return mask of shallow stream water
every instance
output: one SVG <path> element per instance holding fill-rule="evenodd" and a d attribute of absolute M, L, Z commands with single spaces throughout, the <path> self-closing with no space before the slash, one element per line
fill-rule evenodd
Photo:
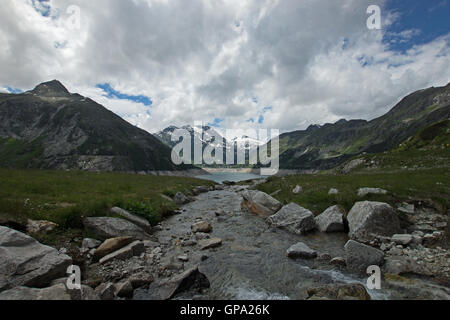
<path fill-rule="evenodd" d="M 293 260 L 286 257 L 286 250 L 292 245 L 301 241 L 321 253 L 327 253 L 334 257 L 344 255 L 343 248 L 348 239 L 345 233 L 331 234 L 316 233 L 305 236 L 294 235 L 282 230 L 271 228 L 262 218 L 241 210 L 242 199 L 238 190 L 242 187 L 233 187 L 223 191 L 216 191 L 203 194 L 197 197 L 196 201 L 184 206 L 182 214 L 171 218 L 164 223 L 165 229 L 157 233 L 159 237 L 166 238 L 181 236 L 190 232 L 191 224 L 200 218 L 211 223 L 213 227 L 212 237 L 218 237 L 222 239 L 223 243 L 221 247 L 205 252 L 209 258 L 200 264 L 199 270 L 206 275 L 211 283 L 211 288 L 200 298 L 205 299 L 307 299 L 306 289 L 327 284 L 356 282 L 365 283 L 366 279 L 361 279 L 334 269 L 326 263 L 322 264 L 316 260 Z M 383 299 L 388 298 L 388 293 L 381 291 L 372 291 L 371 296 L 376 299 Z M 215 213 L 218 210 L 222 212 L 218 218 Z"/>

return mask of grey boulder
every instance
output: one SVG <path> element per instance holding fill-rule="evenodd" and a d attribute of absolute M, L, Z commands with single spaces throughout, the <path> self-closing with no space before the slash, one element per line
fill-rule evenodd
<path fill-rule="evenodd" d="M 123 218 L 138 226 L 147 232 L 151 232 L 151 226 L 150 224 L 146 219 L 133 214 L 121 208 L 117 207 L 113 207 L 111 210 L 111 213 L 114 214 L 118 215 Z"/>
<path fill-rule="evenodd" d="M 357 202 L 348 214 L 347 218 L 349 225 L 349 237 L 352 239 L 363 242 L 367 242 L 372 240 L 379 236 L 391 237 L 391 236 L 402 232 L 399 219 L 396 213 L 392 207 L 385 203 L 364 201 L 362 202 Z"/>
<path fill-rule="evenodd" d="M 102 240 L 106 240 L 112 238 L 127 236 L 131 237 L 136 240 L 146 240 L 150 239 L 149 234 L 144 230 L 138 226 L 126 220 L 118 218 L 104 217 L 90 217 L 83 220 L 85 229 L 96 238 Z"/>
<path fill-rule="evenodd" d="M 384 261 L 384 255 L 383 251 L 355 241 L 349 240 L 345 246 L 346 260 L 348 270 L 355 273 L 361 274 L 366 274 L 367 268 L 374 265 L 381 267 Z"/>
<path fill-rule="evenodd" d="M 14 301 L 19 301 L 42 300 L 51 301 L 58 300 L 56 301 L 65 300 L 72 300 L 71 295 L 68 293 L 64 284 L 58 284 L 51 287 L 42 289 L 32 288 L 20 286 L 0 293 L 0 300 L 5 301 L 5 300 Z"/>
<path fill-rule="evenodd" d="M 270 216 L 267 220 L 272 226 L 284 229 L 292 233 L 301 235 L 307 232 L 316 228 L 316 223 L 312 212 L 294 203 L 290 203 L 284 207 L 274 215 Z"/>
<path fill-rule="evenodd" d="M 315 218 L 316 223 L 318 228 L 321 232 L 325 232 L 329 233 L 334 232 L 341 232 L 345 230 L 344 225 L 344 211 L 338 206 L 332 206 L 326 210 L 321 214 Z"/>
<path fill-rule="evenodd" d="M 142 293 L 139 289 L 135 294 L 134 299 L 141 300 L 139 299 L 152 300 L 168 300 L 174 298 L 177 294 L 194 289 L 210 288 L 210 283 L 206 276 L 198 270 L 198 266 L 197 265 L 192 268 L 168 280 L 161 280 L 150 285 L 149 289 Z M 144 292 L 144 296 L 139 295 Z"/>
<path fill-rule="evenodd" d="M 258 215 L 262 217 L 268 217 L 272 215 L 278 211 L 282 206 L 280 202 L 271 196 L 263 192 L 254 190 L 247 190 L 242 193 L 243 200 L 242 205 L 243 208 L 248 210 L 254 214 Z"/>
<path fill-rule="evenodd" d="M 0 292 L 14 287 L 21 286 L 36 287 L 41 288 L 49 285 L 52 280 L 65 276 L 68 266 L 72 264 L 72 260 L 69 256 L 62 254 L 54 248 L 40 244 L 39 242 L 27 235 L 12 229 L 0 226 Z"/>

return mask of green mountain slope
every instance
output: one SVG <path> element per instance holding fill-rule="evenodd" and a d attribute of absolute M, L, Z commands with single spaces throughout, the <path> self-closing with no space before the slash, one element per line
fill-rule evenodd
<path fill-rule="evenodd" d="M 414 135 L 403 142 L 398 147 L 386 152 L 361 155 L 341 166 L 336 169 L 343 172 L 350 162 L 357 164 L 351 171 L 354 172 L 381 170 L 385 171 L 400 170 L 408 170 L 434 168 L 450 168 L 450 118 L 433 124 L 421 130 Z"/>
<path fill-rule="evenodd" d="M 341 120 L 334 124 L 326 124 L 322 126 L 311 126 L 306 130 L 287 133 L 280 136 L 280 167 L 286 169 L 301 169 L 305 170 L 316 169 L 331 169 L 362 153 L 371 153 L 382 152 L 396 148 L 399 144 L 415 134 L 420 130 L 434 123 L 441 121 L 450 117 L 450 84 L 444 87 L 432 88 L 418 91 L 407 96 L 385 115 L 371 121 L 359 120 L 346 121 Z"/>
<path fill-rule="evenodd" d="M 175 167 L 171 161 L 171 150 L 149 133 L 132 125 L 94 101 L 77 94 L 72 94 L 58 81 L 54 80 L 37 86 L 34 90 L 20 94 L 0 94 L 0 166 L 16 168 L 65 169 L 74 169 L 98 171 L 122 171 L 139 172 L 144 171 L 184 169 L 188 167 Z"/>

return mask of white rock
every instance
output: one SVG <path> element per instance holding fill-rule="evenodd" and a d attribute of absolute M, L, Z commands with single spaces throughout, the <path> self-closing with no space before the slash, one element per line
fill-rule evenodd
<path fill-rule="evenodd" d="M 358 191 L 358 197 L 362 197 L 366 196 L 370 194 L 384 195 L 388 193 L 389 192 L 383 189 L 377 188 L 360 188 Z"/>
<path fill-rule="evenodd" d="M 297 185 L 293 190 L 292 192 L 295 194 L 299 194 L 303 192 L 303 188 L 302 187 Z"/>

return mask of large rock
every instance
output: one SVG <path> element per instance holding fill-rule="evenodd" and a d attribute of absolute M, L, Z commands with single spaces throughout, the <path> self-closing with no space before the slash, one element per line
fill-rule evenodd
<path fill-rule="evenodd" d="M 116 251 L 133 242 L 133 238 L 131 237 L 119 237 L 117 238 L 113 238 L 105 240 L 94 252 L 94 261 L 97 261 L 102 258 Z"/>
<path fill-rule="evenodd" d="M 367 242 L 376 238 L 376 236 L 384 236 L 391 237 L 392 235 L 402 233 L 398 216 L 392 207 L 386 203 L 365 201 L 363 202 L 357 202 L 350 211 L 347 217 L 350 231 L 348 236 L 351 238 L 363 242 Z"/>
<path fill-rule="evenodd" d="M 0 293 L 0 300 L 4 301 L 5 300 L 20 300 L 24 301 L 37 300 L 45 300 L 49 301 L 54 300 L 72 300 L 71 296 L 68 292 L 64 284 L 58 284 L 51 287 L 42 289 L 32 288 L 20 286 Z"/>
<path fill-rule="evenodd" d="M 307 292 L 309 297 L 308 300 L 371 300 L 371 298 L 367 291 L 363 285 L 358 283 L 351 284 L 334 284 L 321 287 L 308 289 Z"/>
<path fill-rule="evenodd" d="M 171 299 L 180 293 L 191 290 L 197 289 L 197 290 L 210 287 L 210 283 L 206 276 L 198 271 L 198 266 L 194 266 L 194 267 L 188 270 L 181 274 L 174 277 L 169 280 L 163 280 L 156 282 L 152 284 L 147 292 L 144 292 L 144 296 L 142 298 L 148 300 L 167 300 Z M 138 294 L 133 297 L 136 299 L 141 299 L 141 296 Z"/>
<path fill-rule="evenodd" d="M 344 225 L 344 211 L 338 206 L 332 206 L 315 218 L 316 224 L 318 228 L 321 232 L 327 232 L 329 233 L 334 232 L 341 232 L 345 230 Z"/>
<path fill-rule="evenodd" d="M 346 257 L 347 267 L 349 271 L 357 273 L 363 275 L 365 275 L 368 267 L 373 265 L 382 266 L 384 259 L 384 255 L 383 251 L 355 241 L 349 240 L 345 246 Z"/>
<path fill-rule="evenodd" d="M 245 190 L 242 194 L 244 199 L 242 203 L 242 207 L 248 210 L 257 215 L 264 217 L 268 217 L 272 215 L 278 211 L 282 206 L 280 202 L 269 195 L 263 192 L 254 190 Z"/>
<path fill-rule="evenodd" d="M 284 229 L 295 234 L 299 234 L 300 235 L 305 233 L 316 228 L 316 225 L 313 213 L 310 211 L 294 203 L 290 203 L 284 207 L 274 215 L 271 216 L 267 219 L 268 223 L 276 227 Z"/>
<path fill-rule="evenodd" d="M 127 220 L 143 229 L 146 232 L 151 232 L 151 227 L 150 223 L 146 219 L 133 214 L 121 208 L 117 207 L 113 207 L 111 210 L 111 213 L 119 216 Z"/>
<path fill-rule="evenodd" d="M 0 291 L 6 290 L 18 286 L 24 286 L 41 288 L 49 285 L 52 280 L 65 276 L 68 266 L 72 264 L 72 260 L 69 256 L 62 254 L 56 249 L 41 244 L 29 236 L 14 230 L 0 226 Z"/>
<path fill-rule="evenodd" d="M 287 251 L 287 256 L 291 258 L 297 258 L 312 259 L 317 257 L 317 252 L 309 247 L 305 244 L 301 242 L 298 243 L 290 247 Z"/>
<path fill-rule="evenodd" d="M 144 230 L 138 226 L 126 220 L 118 218 L 104 217 L 88 217 L 90 218 L 85 218 L 83 222 L 85 227 L 86 231 L 96 238 L 98 239 L 105 240 L 112 238 L 127 236 L 131 237 L 136 240 L 146 240 L 150 238 L 149 234 Z"/>

